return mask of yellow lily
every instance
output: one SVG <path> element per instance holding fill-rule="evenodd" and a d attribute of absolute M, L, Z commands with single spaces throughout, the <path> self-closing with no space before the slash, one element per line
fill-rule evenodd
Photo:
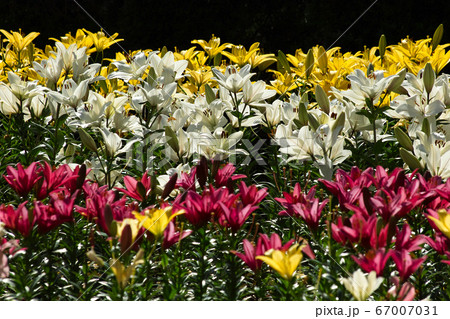
<path fill-rule="evenodd" d="M 205 84 L 207 84 L 213 76 L 213 74 L 210 67 L 203 67 L 203 68 L 196 70 L 189 70 L 188 68 L 187 73 L 191 76 L 187 77 L 188 83 L 186 83 L 188 88 L 190 92 L 195 93 L 204 93 L 205 88 Z"/>
<path fill-rule="evenodd" d="M 98 31 L 100 32 L 93 33 L 85 29 L 83 29 L 88 35 L 88 36 L 92 41 L 95 48 L 92 48 L 88 50 L 87 51 L 88 54 L 95 52 L 101 52 L 108 48 L 112 45 L 118 42 L 123 41 L 123 39 L 116 39 L 119 33 L 115 33 L 109 37 L 107 37 L 103 31 Z"/>
<path fill-rule="evenodd" d="M 303 256 L 302 251 L 304 245 L 294 244 L 287 251 L 277 250 L 270 250 L 266 252 L 264 256 L 257 256 L 256 259 L 261 260 L 266 263 L 272 268 L 280 274 L 283 278 L 290 281 L 294 273 L 298 267 L 301 261 Z"/>
<path fill-rule="evenodd" d="M 450 214 L 444 209 L 439 209 L 437 212 L 439 216 L 439 219 L 435 218 L 436 217 L 429 216 L 429 219 L 431 219 L 439 229 L 446 237 L 450 238 Z"/>
<path fill-rule="evenodd" d="M 215 57 L 217 54 L 222 53 L 223 50 L 230 47 L 232 45 L 228 43 L 221 44 L 220 46 L 220 38 L 216 37 L 213 34 L 212 37 L 208 42 L 204 40 L 194 40 L 190 42 L 194 44 L 199 44 L 208 55 L 210 57 Z"/>
<path fill-rule="evenodd" d="M 8 40 L 19 52 L 21 51 L 29 45 L 40 33 L 36 32 L 32 32 L 27 35 L 24 37 L 21 35 L 20 30 L 17 32 L 11 31 L 11 33 L 10 33 L 5 30 L 1 29 L 0 32 L 3 33 Z"/>
<path fill-rule="evenodd" d="M 76 44 L 78 48 L 85 47 L 89 50 L 93 45 L 93 40 L 89 37 L 86 34 L 82 29 L 78 29 L 75 36 L 76 37 L 72 36 L 71 32 L 67 33 L 59 39 L 53 38 L 49 38 L 49 40 L 52 40 L 57 42 L 61 42 L 67 48 L 72 44 Z"/>
<path fill-rule="evenodd" d="M 134 242 L 138 234 L 141 227 L 140 222 L 136 219 L 128 218 L 124 218 L 122 222 L 117 222 L 117 236 L 120 238 L 124 229 L 127 225 L 129 225 L 131 229 L 132 240 L 131 243 L 135 243 Z"/>
<path fill-rule="evenodd" d="M 279 95 L 284 94 L 297 88 L 300 87 L 300 83 L 298 83 L 296 79 L 297 79 L 296 75 L 293 73 L 284 73 L 284 74 L 280 72 L 272 70 L 269 70 L 269 72 L 273 72 L 275 75 L 275 80 L 269 82 L 272 84 L 267 86 L 267 89 L 272 89 L 276 90 Z"/>
<path fill-rule="evenodd" d="M 179 215 L 186 213 L 184 210 L 181 210 L 172 215 L 172 207 L 168 206 L 168 207 L 160 209 L 148 209 L 144 210 L 144 215 L 141 215 L 141 213 L 135 212 L 133 213 L 136 218 L 140 223 L 140 226 L 145 228 L 149 231 L 158 239 L 162 237 L 166 228 L 172 219 Z"/>
<path fill-rule="evenodd" d="M 144 250 L 140 249 L 133 260 L 132 264 L 126 267 L 117 259 L 113 258 L 110 262 L 111 268 L 122 290 L 126 287 L 131 276 L 133 276 L 137 265 L 144 263 L 143 256 L 144 258 Z"/>

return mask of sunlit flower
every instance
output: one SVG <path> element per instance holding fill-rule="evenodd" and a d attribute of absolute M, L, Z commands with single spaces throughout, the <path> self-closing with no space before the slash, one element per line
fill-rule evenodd
<path fill-rule="evenodd" d="M 377 290 L 383 281 L 383 277 L 377 277 L 376 272 L 372 270 L 369 274 L 365 274 L 359 269 L 354 272 L 352 276 L 348 278 L 341 278 L 341 282 L 349 292 L 351 292 L 355 299 L 359 301 L 363 301 L 370 297 L 375 290 Z"/>
<path fill-rule="evenodd" d="M 272 268 L 280 274 L 283 278 L 287 280 L 291 280 L 301 261 L 303 257 L 302 250 L 303 247 L 298 244 L 294 244 L 286 251 L 276 250 L 272 250 L 266 251 L 264 256 L 258 256 L 255 258 L 261 260 L 266 263 Z"/>
<path fill-rule="evenodd" d="M 142 227 L 143 227 L 149 231 L 158 239 L 162 237 L 166 228 L 169 224 L 171 220 L 177 216 L 186 213 L 182 210 L 180 210 L 175 213 L 172 213 L 172 208 L 173 207 L 169 206 L 161 209 L 147 209 L 140 213 L 134 212 L 135 218 L 140 222 Z"/>

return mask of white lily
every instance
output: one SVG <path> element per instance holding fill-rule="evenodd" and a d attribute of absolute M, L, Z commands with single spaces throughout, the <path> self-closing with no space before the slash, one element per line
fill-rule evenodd
<path fill-rule="evenodd" d="M 374 103 L 372 104 L 377 104 L 380 97 L 383 92 L 387 89 L 390 84 L 398 75 L 393 75 L 388 77 L 384 77 L 384 71 L 376 71 L 366 76 L 362 70 L 357 69 L 346 77 L 351 81 L 351 88 L 345 91 L 339 91 L 342 96 L 347 98 L 351 101 L 357 106 L 362 107 L 366 105 L 366 98 L 370 99 Z M 336 89 L 332 90 L 336 92 Z"/>
<path fill-rule="evenodd" d="M 43 92 L 43 88 L 39 85 L 37 80 L 33 81 L 25 81 L 21 79 L 18 75 L 11 71 L 8 71 L 8 81 L 10 85 L 8 86 L 12 93 L 16 96 L 19 101 L 26 102 L 22 104 L 26 104 L 30 101 L 27 99 L 29 99 Z"/>
<path fill-rule="evenodd" d="M 88 85 L 90 80 L 84 80 L 77 84 L 73 79 L 68 79 L 64 81 L 61 93 L 53 91 L 47 94 L 57 102 L 62 104 L 66 106 L 69 106 L 76 109 L 83 103 L 83 101 L 87 99 L 89 91 Z"/>
<path fill-rule="evenodd" d="M 125 61 L 116 61 L 111 63 L 119 69 L 117 71 L 113 72 L 108 75 L 108 79 L 120 78 L 128 83 L 131 79 L 136 80 L 142 78 L 142 77 L 149 65 L 150 59 L 153 55 L 158 52 L 150 52 L 149 56 L 147 57 L 144 52 L 139 52 L 133 56 L 129 64 Z"/>
<path fill-rule="evenodd" d="M 20 102 L 18 98 L 14 95 L 8 86 L 4 85 L 0 85 L 0 110 L 4 115 L 8 116 L 19 112 L 19 108 Z"/>
<path fill-rule="evenodd" d="M 242 103 L 252 106 L 258 106 L 265 105 L 265 100 L 266 100 L 272 97 L 276 94 L 275 90 L 266 90 L 266 83 L 261 80 L 252 84 L 249 80 L 245 82 L 243 88 L 243 96 Z"/>
<path fill-rule="evenodd" d="M 371 271 L 368 275 L 363 273 L 359 268 L 358 270 L 354 272 L 352 276 L 348 278 L 341 278 L 340 280 L 341 282 L 349 292 L 351 292 L 355 299 L 359 301 L 363 301 L 370 297 L 375 290 L 377 290 L 383 281 L 383 277 L 376 278 L 376 271 Z"/>
<path fill-rule="evenodd" d="M 103 137 L 106 152 L 107 156 L 112 157 L 112 158 L 119 154 L 123 153 L 128 151 L 131 147 L 138 140 L 134 139 L 130 139 L 124 147 L 122 147 L 122 139 L 116 133 L 112 132 L 105 128 L 104 128 L 100 130 L 100 131 Z"/>
<path fill-rule="evenodd" d="M 57 48 L 57 52 L 50 52 L 56 55 L 56 60 L 60 59 L 63 63 L 63 67 L 66 72 L 69 73 L 73 66 L 74 60 L 87 60 L 88 58 L 86 51 L 86 47 L 77 48 L 77 46 L 75 43 L 66 48 L 64 44 L 60 42 L 56 42 L 55 45 Z"/>
<path fill-rule="evenodd" d="M 188 65 L 188 60 L 183 60 L 175 61 L 173 52 L 169 51 L 161 58 L 155 54 L 151 56 L 150 61 L 150 65 L 154 70 L 157 78 L 152 80 L 162 84 L 167 84 L 175 82 L 184 77 L 183 74 L 184 71 Z"/>
<path fill-rule="evenodd" d="M 203 155 L 209 159 L 219 160 L 223 160 L 227 159 L 231 155 L 238 154 L 249 155 L 245 150 L 235 148 L 236 144 L 239 142 L 243 135 L 243 132 L 241 131 L 236 132 L 228 136 L 228 134 L 221 128 L 217 128 L 212 135 L 205 126 L 201 133 L 195 138 L 194 142 L 198 147 L 200 155 Z"/>
<path fill-rule="evenodd" d="M 58 81 L 61 75 L 64 64 L 63 60 L 60 58 L 56 58 L 50 57 L 49 59 L 43 60 L 39 63 L 34 61 L 33 66 L 34 70 L 43 78 L 47 80 L 47 86 L 52 89 L 55 89 Z"/>
<path fill-rule="evenodd" d="M 232 93 L 236 93 L 242 89 L 246 83 L 255 73 L 250 73 L 251 65 L 247 64 L 238 71 L 235 66 L 228 66 L 226 69 L 225 74 L 222 74 L 218 69 L 214 68 L 212 70 L 215 76 L 214 79 L 222 86 Z"/>

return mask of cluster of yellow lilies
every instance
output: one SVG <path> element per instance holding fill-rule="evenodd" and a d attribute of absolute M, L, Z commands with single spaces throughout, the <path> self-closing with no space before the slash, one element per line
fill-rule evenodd
<path fill-rule="evenodd" d="M 242 45 L 221 42 L 220 38 L 213 35 L 210 40 L 192 40 L 193 46 L 186 50 L 175 50 L 174 55 L 176 60 L 188 60 L 186 72 L 188 76 L 180 84 L 180 90 L 189 95 L 204 94 L 206 83 L 211 87 L 217 86 L 211 68 L 215 67 L 222 70 L 228 65 L 233 64 L 241 67 L 249 63 L 253 71 L 273 73 L 273 79 L 268 84 L 268 88 L 276 90 L 279 95 L 288 95 L 293 91 L 302 87 L 310 90 L 319 84 L 328 94 L 332 86 L 344 91 L 350 86 L 346 76 L 356 69 L 367 70 L 370 64 L 376 70 L 385 70 L 387 75 L 397 74 L 403 68 L 416 75 L 429 62 L 438 74 L 450 60 L 450 51 L 445 50 L 450 44 L 437 44 L 433 37 L 414 41 L 408 37 L 396 44 L 387 46 L 383 35 L 378 46 L 364 49 L 355 53 L 341 51 L 340 47 L 326 48 L 318 45 L 305 52 L 299 48 L 294 54 L 280 52 L 264 54 L 257 41 L 247 49 Z M 0 44 L 0 81 L 7 82 L 7 71 L 13 71 L 30 80 L 44 80 L 31 68 L 33 60 L 38 62 L 51 56 L 56 49 L 49 44 L 43 49 L 36 48 L 32 42 L 40 33 L 34 32 L 25 35 L 20 32 L 0 30 L 2 37 Z M 92 32 L 85 29 L 78 29 L 74 37 L 70 32 L 59 39 L 50 38 L 50 40 L 62 42 L 67 48 L 74 43 L 79 48 L 85 47 L 88 54 L 101 53 L 124 39 L 118 39 L 118 33 L 107 35 L 104 31 Z M 124 82 L 114 80 L 101 83 L 99 92 L 106 95 L 116 90 L 126 90 Z M 122 48 L 117 45 L 116 61 L 130 60 L 136 52 L 123 52 Z M 116 68 L 108 63 L 109 59 L 103 59 L 100 73 L 105 77 Z M 62 73 L 59 85 L 70 75 Z M 159 56 L 163 55 L 168 51 L 166 47 L 160 49 Z"/>

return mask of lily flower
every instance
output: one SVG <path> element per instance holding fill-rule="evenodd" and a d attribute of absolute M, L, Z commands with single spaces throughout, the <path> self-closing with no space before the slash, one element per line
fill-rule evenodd
<path fill-rule="evenodd" d="M 173 214 L 171 205 L 161 209 L 152 208 L 154 209 L 147 209 L 140 213 L 134 211 L 134 217 L 140 222 L 141 226 L 151 232 L 157 239 L 161 238 L 164 234 L 165 230 L 169 224 L 176 216 L 186 213 L 182 209 Z"/>
<path fill-rule="evenodd" d="M 7 175 L 3 175 L 6 181 L 16 192 L 19 196 L 23 197 L 27 196 L 34 186 L 42 177 L 37 174 L 37 162 L 32 162 L 25 170 L 20 162 L 17 165 L 17 169 L 15 169 L 10 166 L 6 166 Z"/>
<path fill-rule="evenodd" d="M 365 255 L 360 255 L 359 257 L 351 256 L 354 260 L 364 271 L 368 272 L 375 271 L 378 276 L 382 276 L 386 263 L 393 253 L 392 251 L 386 252 L 385 248 L 380 248 L 376 251 L 372 249 L 368 251 Z"/>
<path fill-rule="evenodd" d="M 165 250 L 169 248 L 176 243 L 190 235 L 192 232 L 192 230 L 186 230 L 181 232 L 177 231 L 176 233 L 175 229 L 175 225 L 173 221 L 174 220 L 171 220 L 166 228 L 164 232 L 164 237 L 162 246 Z"/>
<path fill-rule="evenodd" d="M 1 238 L 3 236 L 0 236 L 0 280 L 1 279 L 7 278 L 9 276 L 9 272 L 8 259 L 7 254 L 11 255 L 9 256 L 13 256 L 19 251 L 24 249 L 19 249 L 19 240 L 9 240 L 9 241 L 5 238 Z"/>
<path fill-rule="evenodd" d="M 234 174 L 235 170 L 236 172 L 236 167 L 231 163 L 229 163 L 224 166 L 218 170 L 215 176 L 215 186 L 216 188 L 225 187 L 229 185 L 229 180 L 233 181 L 239 179 L 245 178 L 248 176 L 241 174 Z"/>
<path fill-rule="evenodd" d="M 264 256 L 257 256 L 256 259 L 261 260 L 266 263 L 272 268 L 280 274 L 283 278 L 287 280 L 291 280 L 303 257 L 302 250 L 303 247 L 298 244 L 294 244 L 286 251 L 276 250 L 272 250 L 266 251 Z"/>
<path fill-rule="evenodd" d="M 395 276 L 394 276 L 389 279 L 394 285 L 388 290 L 387 297 L 392 298 L 396 298 L 393 300 L 400 301 L 413 301 L 416 294 L 416 290 L 413 285 L 409 282 L 404 282 L 401 286 L 399 277 Z"/>
<path fill-rule="evenodd" d="M 132 264 L 126 267 L 117 259 L 113 258 L 110 262 L 110 266 L 116 278 L 120 288 L 123 289 L 127 286 L 128 282 L 135 272 L 136 267 L 140 264 L 144 263 L 144 250 L 140 249 L 135 256 L 133 260 Z"/>
<path fill-rule="evenodd" d="M 392 258 L 396 265 L 399 272 L 400 277 L 403 282 L 407 280 L 411 275 L 413 273 L 419 268 L 422 263 L 426 260 L 427 256 L 421 257 L 422 258 L 413 259 L 410 254 L 407 250 L 403 250 L 399 251 L 395 251 L 392 255 Z"/>
<path fill-rule="evenodd" d="M 447 238 L 450 238 L 450 214 L 445 209 L 441 209 L 437 211 L 439 218 L 434 217 L 430 215 L 428 217 L 437 227 Z"/>
<path fill-rule="evenodd" d="M 259 204 L 268 194 L 267 188 L 265 188 L 258 190 L 256 186 L 252 185 L 248 187 L 247 186 L 242 180 L 241 183 L 238 185 L 240 197 L 242 202 L 244 206 L 250 205 L 254 206 Z"/>
<path fill-rule="evenodd" d="M 222 86 L 230 92 L 235 93 L 239 92 L 255 73 L 250 73 L 251 65 L 247 64 L 238 71 L 235 66 L 228 66 L 224 75 L 218 69 L 214 68 L 212 70 L 215 76 L 215 80 Z"/>
<path fill-rule="evenodd" d="M 41 234 L 46 233 L 66 222 L 74 222 L 73 213 L 72 215 L 75 200 L 78 193 L 78 190 L 70 197 L 66 194 L 65 198 L 60 198 L 59 199 L 60 195 L 54 193 L 50 200 L 49 204 L 44 204 L 40 202 L 35 203 L 33 215 L 36 216 L 36 221 L 38 225 L 38 229 Z"/>
<path fill-rule="evenodd" d="M 252 212 L 258 208 L 257 206 L 253 206 L 249 205 L 245 206 L 241 203 L 234 204 L 233 207 L 228 207 L 221 202 L 220 201 L 220 205 L 222 209 L 222 213 L 219 218 L 219 224 L 225 227 L 230 228 L 233 232 L 237 232 L 248 218 Z"/>
<path fill-rule="evenodd" d="M 1 29 L 0 31 L 8 40 L 19 52 L 24 50 L 40 33 L 36 32 L 32 32 L 27 35 L 24 38 L 21 33 L 12 31 L 10 33 L 5 30 Z"/>
<path fill-rule="evenodd" d="M 122 192 L 132 198 L 137 200 L 141 202 L 147 198 L 151 191 L 151 176 L 148 175 L 148 172 L 145 172 L 139 181 L 134 178 L 130 176 L 124 176 L 124 182 L 126 189 L 115 187 L 118 191 Z"/>
<path fill-rule="evenodd" d="M 27 204 L 27 201 L 22 203 L 15 209 L 12 205 L 5 206 L 3 203 L 0 207 L 0 222 L 3 222 L 6 228 L 16 231 L 22 234 L 22 236 L 26 237 L 30 234 L 33 227 L 36 221 L 35 215 L 29 213 L 28 209 L 24 206 Z"/>
<path fill-rule="evenodd" d="M 341 282 L 349 292 L 351 292 L 355 299 L 359 301 L 367 300 L 368 297 L 371 296 L 374 291 L 377 290 L 383 281 L 383 277 L 377 277 L 376 271 L 372 271 L 368 274 L 364 274 L 359 268 L 358 270 L 354 272 L 352 276 L 348 278 L 341 278 Z"/>

